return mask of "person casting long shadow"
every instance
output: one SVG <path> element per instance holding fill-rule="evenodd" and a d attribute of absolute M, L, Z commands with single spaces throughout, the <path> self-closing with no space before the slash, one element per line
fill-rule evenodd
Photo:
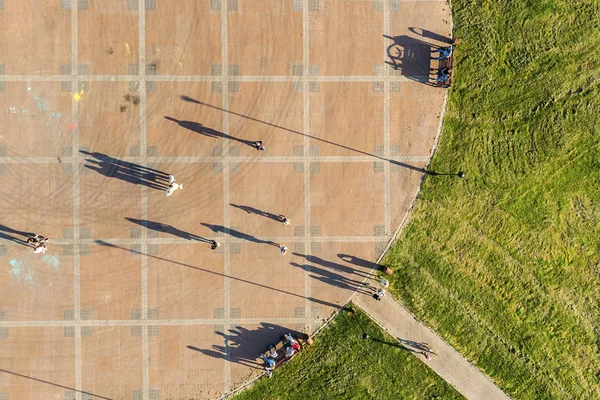
<path fill-rule="evenodd" d="M 205 226 L 212 230 L 213 232 L 218 233 L 224 233 L 234 237 L 240 239 L 255 243 L 259 243 L 268 244 L 276 247 L 280 247 L 280 245 L 272 241 L 266 241 L 258 238 L 254 236 L 243 233 L 229 228 L 225 228 L 224 226 L 208 224 L 209 223 L 201 223 L 201 225 Z"/>
<path fill-rule="evenodd" d="M 14 235 L 22 236 L 26 238 L 32 237 L 36 234 L 33 233 L 21 231 L 16 230 L 0 224 L 0 238 L 8 240 L 18 244 L 23 244 L 21 245 L 29 246 L 29 245 L 26 239 L 22 239 Z"/>
<path fill-rule="evenodd" d="M 98 152 L 91 153 L 80 149 L 80 153 L 93 157 L 93 159 L 85 159 L 89 164 L 85 167 L 99 173 L 107 177 L 116 178 L 130 183 L 143 185 L 154 189 L 165 190 L 170 187 L 169 178 L 168 174 L 158 170 L 140 165 L 117 159 Z"/>
<path fill-rule="evenodd" d="M 277 221 L 281 221 L 279 215 L 273 214 L 266 211 L 263 211 L 250 206 L 241 205 L 237 205 L 230 202 L 230 206 L 240 209 L 248 213 L 249 214 L 255 214 Z"/>
<path fill-rule="evenodd" d="M 176 123 L 180 126 L 184 128 L 211 138 L 221 138 L 236 141 L 254 148 L 256 148 L 255 141 L 248 140 L 237 138 L 232 136 L 216 130 L 205 126 L 197 122 L 192 121 L 178 120 L 168 116 L 163 117 L 168 120 Z"/>
<path fill-rule="evenodd" d="M 194 240 L 207 243 L 211 243 L 214 241 L 211 239 L 207 239 L 191 233 L 183 231 L 172 226 L 167 224 L 146 220 L 140 220 L 126 217 L 125 219 L 131 222 L 155 231 L 167 233 L 184 239 L 190 240 Z"/>

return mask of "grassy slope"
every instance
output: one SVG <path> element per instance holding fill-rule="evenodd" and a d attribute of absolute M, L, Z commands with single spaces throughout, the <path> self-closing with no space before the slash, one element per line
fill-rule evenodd
<path fill-rule="evenodd" d="M 361 339 L 361 330 L 349 312 L 342 311 L 316 340 L 314 344 L 283 367 L 275 371 L 273 378 L 260 380 L 250 389 L 235 397 L 235 400 L 266 399 L 329 399 L 461 399 L 462 396 L 407 351 L 399 347 L 397 342 L 383 331 L 362 313 L 357 314 L 361 324 L 371 338 L 366 340 Z"/>
<path fill-rule="evenodd" d="M 600 398 L 600 256 L 600 144 L 600 6 L 598 1 L 568 0 L 454 0 L 455 35 L 464 39 L 456 54 L 455 80 L 450 97 L 442 139 L 432 164 L 433 171 L 467 171 L 467 179 L 427 177 L 408 225 L 384 262 L 394 268 L 393 291 L 410 309 L 479 366 L 513 396 L 520 399 Z"/>

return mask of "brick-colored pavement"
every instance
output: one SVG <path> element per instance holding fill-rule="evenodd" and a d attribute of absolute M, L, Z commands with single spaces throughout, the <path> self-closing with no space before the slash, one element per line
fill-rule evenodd
<path fill-rule="evenodd" d="M 429 51 L 450 36 L 450 11 L 445 1 L 247 0 L 26 0 L 0 2 L 0 202 L 0 344 L 0 399 L 167 399 L 218 398 L 260 370 L 257 355 L 286 331 L 312 332 L 358 289 L 399 224 L 417 189 L 438 129 L 444 91 L 429 86 Z M 35 254 L 22 241 L 32 232 L 51 237 L 47 254 Z M 166 198 L 166 175 L 174 174 L 183 189 Z M 267 151 L 259 153 L 249 142 L 262 139 Z M 282 213 L 293 221 L 289 227 L 275 220 Z M 213 238 L 222 244 L 215 252 L 209 248 Z M 282 256 L 276 243 L 288 246 L 288 253 Z"/>

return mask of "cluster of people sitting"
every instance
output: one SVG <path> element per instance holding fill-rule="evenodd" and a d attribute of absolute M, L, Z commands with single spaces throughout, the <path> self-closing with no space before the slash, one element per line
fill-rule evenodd
<path fill-rule="evenodd" d="M 449 84 L 450 76 L 450 67 L 442 67 L 438 69 L 438 74 L 437 78 L 435 82 L 436 85 L 440 84 L 444 86 Z M 453 46 L 437 49 L 432 51 L 432 53 L 439 53 L 439 57 L 432 57 L 432 59 L 437 60 L 449 59 L 453 52 Z"/>
<path fill-rule="evenodd" d="M 273 369 L 276 367 L 277 363 L 285 359 L 291 358 L 295 354 L 300 351 L 301 347 L 299 343 L 293 337 L 289 332 L 282 337 L 283 346 L 279 353 L 274 345 L 270 345 L 268 353 L 262 353 L 260 356 L 263 360 L 265 364 L 265 368 L 267 377 L 271 378 Z"/>
<path fill-rule="evenodd" d="M 47 249 L 46 243 L 50 240 L 46 237 L 36 234 L 36 235 L 27 239 L 27 243 L 33 246 L 34 250 L 33 250 L 35 254 L 42 253 L 46 253 Z"/>

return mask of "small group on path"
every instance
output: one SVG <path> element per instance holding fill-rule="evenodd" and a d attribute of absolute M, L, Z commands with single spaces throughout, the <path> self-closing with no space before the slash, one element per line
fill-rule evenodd
<path fill-rule="evenodd" d="M 32 237 L 27 238 L 27 243 L 32 245 L 33 249 L 33 252 L 37 254 L 42 253 L 46 253 L 47 249 L 46 243 L 49 241 L 49 238 L 37 234 Z"/>

